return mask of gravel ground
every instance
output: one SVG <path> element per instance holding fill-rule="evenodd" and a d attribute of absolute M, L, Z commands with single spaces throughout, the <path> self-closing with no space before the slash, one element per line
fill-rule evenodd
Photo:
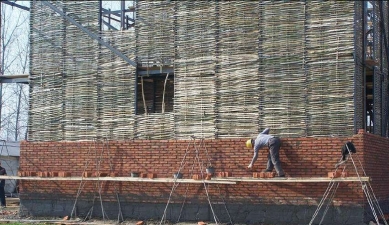
<path fill-rule="evenodd" d="M 21 218 L 19 215 L 19 198 L 7 198 L 7 208 L 0 208 L 0 224 L 15 222 L 26 224 L 59 224 L 68 225 L 75 224 L 73 225 L 80 224 L 91 225 L 95 224 L 98 225 L 102 225 L 119 224 L 117 220 L 97 220 L 93 219 L 86 221 L 82 221 L 82 219 L 68 219 L 67 217 L 61 218 L 39 218 L 25 217 Z M 120 222 L 120 224 L 125 225 L 159 225 L 160 221 L 151 220 L 145 221 L 125 220 L 127 221 Z M 167 222 L 161 224 L 170 225 L 216 225 L 215 221 L 200 221 L 196 222 L 187 222 L 173 223 Z M 226 225 L 228 224 L 217 223 L 222 225 Z M 239 225 L 238 223 L 234 225 Z"/>
<path fill-rule="evenodd" d="M 68 219 L 67 217 L 61 218 L 34 218 L 30 217 L 22 218 L 19 215 L 19 205 L 17 200 L 13 200 L 7 199 L 7 208 L 0 208 L 0 224 L 15 222 L 26 224 L 59 224 L 68 225 L 75 224 L 73 225 L 80 224 L 91 225 L 95 224 L 100 225 L 120 224 L 115 220 L 97 220 L 93 219 L 86 221 L 82 221 L 82 219 Z M 161 221 L 152 221 L 154 220 L 144 221 L 127 220 L 119 223 L 125 225 L 159 225 Z M 188 222 L 182 223 L 171 223 L 167 222 L 162 224 L 173 225 L 171 224 L 178 225 L 202 225 L 199 222 L 203 222 L 202 220 L 198 222 L 191 222 L 193 223 Z M 216 223 L 208 221 L 204 221 L 204 223 L 203 224 L 211 225 Z"/>

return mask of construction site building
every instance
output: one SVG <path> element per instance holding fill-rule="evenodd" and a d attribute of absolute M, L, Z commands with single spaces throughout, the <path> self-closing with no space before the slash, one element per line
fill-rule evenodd
<path fill-rule="evenodd" d="M 387 1 L 138 1 L 119 1 L 119 10 L 104 9 L 101 1 L 30 1 L 30 100 L 28 140 L 21 142 L 20 177 L 39 177 L 20 181 L 21 215 L 96 217 L 146 220 L 193 221 L 203 220 L 251 224 L 308 224 L 328 187 L 326 178 L 340 158 L 340 149 L 346 141 L 352 141 L 356 148 L 358 159 L 367 174 L 384 213 L 389 212 L 388 201 L 389 168 L 388 111 L 389 106 L 388 63 L 389 20 Z M 339 182 L 323 224 L 364 224 L 372 220 L 373 216 L 360 181 L 345 179 Z M 267 160 L 265 151 L 261 152 L 253 171 L 246 170 L 253 152 L 243 144 L 267 127 L 283 141 L 280 155 L 287 177 L 294 178 L 279 182 L 270 179 L 239 180 L 263 169 Z M 215 167 L 217 176 L 207 184 L 192 178 L 210 164 Z M 181 183 L 171 179 L 178 170 L 184 177 Z M 134 171 L 147 177 L 126 180 Z M 353 168 L 347 176 L 359 177 Z M 220 177 L 234 177 L 231 182 Z"/>

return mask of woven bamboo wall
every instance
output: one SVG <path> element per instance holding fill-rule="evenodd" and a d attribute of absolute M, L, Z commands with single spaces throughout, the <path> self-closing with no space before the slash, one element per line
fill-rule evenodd
<path fill-rule="evenodd" d="M 154 65 L 159 66 L 172 66 L 174 62 L 175 49 L 174 46 L 174 16 L 175 4 L 172 4 L 167 1 L 137 1 L 136 9 L 137 13 L 136 20 L 136 58 L 138 63 L 143 66 L 150 67 Z M 145 114 L 131 115 L 135 117 L 136 122 L 135 127 L 135 138 L 140 139 L 174 139 L 174 120 L 173 113 L 151 113 L 149 112 Z M 144 84 L 143 94 L 145 95 L 145 99 L 138 95 L 138 99 L 140 99 L 140 105 L 146 104 L 148 106 L 153 97 L 148 94 L 152 88 L 146 89 L 147 84 Z M 156 108 L 162 107 L 163 102 L 157 102 Z M 144 113 L 144 107 L 142 108 L 137 113 Z M 163 90 L 157 94 L 163 95 Z M 170 105 L 165 108 L 172 108 Z M 143 93 L 141 91 L 137 93 Z"/>
<path fill-rule="evenodd" d="M 363 100 L 365 95 L 364 90 L 365 90 L 364 75 L 364 67 L 363 63 L 364 55 L 364 38 L 362 34 L 364 33 L 364 21 L 361 19 L 355 21 L 355 40 L 354 53 L 356 66 L 355 67 L 355 78 L 354 76 L 355 84 L 354 94 L 356 100 L 354 106 L 355 109 L 354 124 L 356 128 L 363 128 L 366 123 L 365 116 L 365 105 Z M 363 6 L 364 2 L 360 1 L 355 1 L 355 18 L 363 18 L 364 10 Z"/>
<path fill-rule="evenodd" d="M 100 47 L 98 43 L 74 25 L 63 19 L 39 1 L 34 1 L 31 5 L 31 34 L 31 82 L 29 130 L 29 141 L 91 140 L 97 138 L 120 139 L 134 138 L 134 116 L 128 116 L 134 114 L 134 97 L 135 68 L 114 54 L 105 47 Z M 78 22 L 94 33 L 99 33 L 98 18 L 99 13 L 98 2 L 66 1 L 49 1 L 60 10 L 64 10 Z M 135 52 L 135 36 L 133 31 L 122 31 L 114 32 L 106 31 L 100 35 L 104 40 L 130 58 L 134 58 Z"/>
<path fill-rule="evenodd" d="M 136 32 L 137 54 L 136 52 L 137 61 L 148 66 L 156 65 L 160 66 L 165 65 L 172 65 L 174 57 L 174 22 L 174 10 L 175 4 L 170 3 L 170 1 L 137 1 L 136 8 L 136 26 L 137 34 Z"/>
<path fill-rule="evenodd" d="M 215 52 L 216 48 L 216 3 L 213 1 L 178 1 L 176 7 L 176 34 L 175 38 L 176 52 L 176 56 L 174 68 L 175 78 L 175 93 L 174 110 L 175 134 L 178 139 L 187 138 L 192 135 L 206 137 L 214 137 L 215 133 L 215 113 L 216 91 L 215 78 L 216 60 L 216 56 Z"/>
<path fill-rule="evenodd" d="M 210 138 L 255 136 L 263 127 L 271 127 L 272 133 L 283 136 L 325 136 L 332 135 L 349 136 L 354 133 L 354 78 L 355 66 L 353 57 L 354 45 L 354 2 L 344 1 L 331 2 L 315 1 L 138 1 L 135 34 L 128 31 L 111 31 L 102 34 L 106 41 L 140 64 L 170 65 L 174 65 L 174 103 L 172 112 L 135 115 L 135 86 L 139 83 L 135 79 L 135 68 L 127 64 L 75 27 L 57 16 L 52 20 L 46 19 L 45 14 L 53 14 L 50 10 L 40 6 L 38 1 L 32 5 L 31 26 L 45 32 L 44 36 L 32 29 L 31 82 L 30 140 L 78 140 L 104 137 L 110 139 L 185 139 L 192 135 Z M 98 33 L 98 2 L 81 3 L 65 1 L 67 12 L 73 12 L 73 18 L 94 32 Z M 47 46 L 43 38 L 49 36 L 63 47 L 62 52 Z M 54 53 L 58 57 L 48 57 Z M 42 63 L 41 59 L 46 61 L 51 63 Z M 48 90 L 55 90 L 47 95 Z"/>
<path fill-rule="evenodd" d="M 95 121 L 98 125 L 97 136 L 109 139 L 121 140 L 134 138 L 135 128 L 135 118 L 128 115 L 134 115 L 135 111 L 135 100 L 134 96 L 135 86 L 135 75 L 136 69 L 105 47 L 99 49 L 98 62 L 99 68 L 97 74 L 98 90 L 96 108 L 98 114 Z M 135 36 L 133 30 L 127 30 L 123 31 L 103 31 L 102 36 L 105 41 L 131 59 L 135 59 Z"/>
<path fill-rule="evenodd" d="M 260 30 L 259 29 L 259 15 L 258 2 L 254 1 L 221 1 L 219 5 L 219 45 L 217 60 L 218 65 L 217 78 L 217 101 L 216 105 L 217 119 L 216 123 L 217 129 L 217 137 L 242 137 L 249 136 L 256 133 L 260 129 L 259 124 L 263 125 L 260 107 L 262 107 L 260 99 L 262 86 L 260 80 L 264 76 L 260 76 L 259 52 L 259 46 L 258 42 Z"/>
<path fill-rule="evenodd" d="M 30 81 L 29 122 L 28 127 L 30 139 L 37 140 L 62 140 L 64 137 L 64 126 L 63 119 L 64 115 L 63 111 L 65 95 L 65 58 L 63 51 L 66 45 L 65 41 L 66 35 L 64 21 L 61 17 L 55 15 L 49 8 L 44 6 L 41 1 L 31 2 L 30 27 L 31 34 L 30 39 L 31 46 L 30 57 Z M 55 2 L 58 8 L 63 9 L 64 5 L 60 2 Z"/>
<path fill-rule="evenodd" d="M 322 2 L 311 2 L 307 7 L 307 28 L 306 32 L 307 52 L 306 65 L 308 84 L 307 100 L 308 130 L 308 135 L 338 135 L 342 136 L 346 134 L 351 135 L 354 131 L 354 72 L 355 68 L 353 56 L 354 46 L 354 30 L 352 29 L 354 24 L 354 2 Z"/>
<path fill-rule="evenodd" d="M 65 22 L 65 37 L 64 64 L 65 80 L 63 84 L 65 89 L 64 96 L 64 109 L 63 113 L 64 137 L 65 140 L 90 140 L 96 137 L 97 131 L 96 123 L 97 113 L 96 107 L 97 105 L 97 93 L 98 81 L 97 77 L 98 65 L 96 59 L 98 56 L 98 43 L 89 37 L 86 33 L 82 32 L 73 24 Z M 64 1 L 64 5 L 68 13 L 79 23 L 84 25 L 92 32 L 98 32 L 98 24 L 96 20 L 98 13 L 98 5 L 96 2 Z"/>
<path fill-rule="evenodd" d="M 262 104 L 263 124 L 268 127 L 272 127 L 272 132 L 285 136 L 303 136 L 307 135 L 307 112 L 312 110 L 307 104 L 307 91 L 312 84 L 308 84 L 308 77 L 306 65 L 306 56 L 307 50 L 305 28 L 307 21 L 305 19 L 306 12 L 304 2 L 285 2 L 281 1 L 277 2 L 265 1 L 260 6 L 261 17 L 262 39 L 261 66 L 260 72 L 263 76 L 263 80 L 261 84 L 263 88 L 261 104 Z"/>

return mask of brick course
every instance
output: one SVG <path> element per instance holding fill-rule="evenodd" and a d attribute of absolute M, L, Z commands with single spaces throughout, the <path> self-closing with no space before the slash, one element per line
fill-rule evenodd
<path fill-rule="evenodd" d="M 253 170 L 246 170 L 253 153 L 245 147 L 245 139 L 213 139 L 204 141 L 200 147 L 198 141 L 195 149 L 193 140 L 144 140 L 93 142 L 89 141 L 71 142 L 21 142 L 20 171 L 32 171 L 33 167 L 37 171 L 68 171 L 73 176 L 82 176 L 84 171 L 91 172 L 95 171 L 99 162 L 100 171 L 106 173 L 115 172 L 119 176 L 130 176 L 132 170 L 141 173 L 154 174 L 159 178 L 173 178 L 173 172 L 177 172 L 186 153 L 186 165 L 181 172 L 188 178 L 192 164 L 197 168 L 198 163 L 194 161 L 196 148 L 199 150 L 200 161 L 206 162 L 210 160 L 217 172 L 228 171 L 235 177 L 252 177 L 254 172 L 259 172 L 266 167 L 266 150 L 261 151 Z M 296 177 L 327 177 L 341 157 L 341 147 L 347 141 L 353 141 L 358 153 L 352 156 L 356 164 L 362 163 L 366 172 L 372 179 L 372 186 L 377 198 L 382 199 L 389 197 L 388 180 L 389 139 L 363 132 L 359 133 L 349 138 L 330 137 L 316 138 L 306 137 L 282 139 L 283 143 L 281 148 L 280 155 L 287 176 Z M 224 195 L 226 202 L 260 204 L 317 205 L 326 190 L 328 183 L 284 183 L 242 182 L 234 185 L 228 184 L 208 185 L 209 194 L 216 199 L 220 197 L 220 192 Z M 114 189 L 118 190 L 122 201 L 149 203 L 167 203 L 173 183 L 125 182 L 106 181 L 101 183 L 103 196 L 105 201 L 115 201 Z M 54 193 L 57 198 L 74 200 L 81 181 L 32 181 L 22 180 L 20 184 L 21 199 L 51 199 Z M 358 205 L 363 206 L 365 199 L 359 182 L 345 182 L 340 184 L 334 199 L 334 205 Z M 188 202 L 207 202 L 203 184 L 182 184 L 177 187 L 172 197 L 172 202 L 181 202 L 186 195 Z M 87 181 L 79 198 L 87 200 L 96 193 L 96 181 Z M 350 161 L 346 163 L 349 176 L 357 176 Z"/>

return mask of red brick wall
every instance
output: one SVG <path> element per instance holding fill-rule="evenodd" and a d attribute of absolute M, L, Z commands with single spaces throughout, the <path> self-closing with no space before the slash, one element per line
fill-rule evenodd
<path fill-rule="evenodd" d="M 200 173 L 198 164 L 195 160 L 195 154 L 197 149 L 201 161 L 205 162 L 209 159 L 218 171 L 228 171 L 235 177 L 251 177 L 253 172 L 246 169 L 251 159 L 253 152 L 245 147 L 245 139 L 218 139 L 201 142 L 190 140 L 148 140 L 93 142 L 23 142 L 21 146 L 20 171 L 69 171 L 74 176 L 81 176 L 83 171 L 94 171 L 100 161 L 100 172 L 110 172 L 110 167 L 121 176 L 130 176 L 131 171 L 135 171 L 147 173 L 155 173 L 158 178 L 172 178 L 172 174 L 179 169 L 181 162 L 186 162 L 183 171 L 185 179 L 190 173 L 190 169 L 193 165 L 196 172 Z M 389 143 L 388 139 L 362 132 L 349 138 L 328 137 L 318 138 L 284 138 L 280 156 L 287 176 L 294 177 L 327 177 L 328 172 L 334 171 L 334 166 L 341 157 L 341 146 L 348 140 L 352 141 L 357 149 L 357 154 L 353 158 L 357 164 L 361 161 L 365 168 L 367 175 L 373 178 L 373 188 L 378 198 L 387 198 L 389 194 L 387 186 L 388 174 Z M 321 199 L 329 183 L 298 183 L 282 183 L 242 182 L 237 184 L 229 184 L 209 185 L 208 190 L 213 198 L 217 199 L 223 196 L 227 202 L 264 203 L 307 205 L 316 205 Z M 105 200 L 115 200 L 113 193 L 115 189 L 121 194 L 122 201 L 156 202 L 167 203 L 173 183 L 133 182 L 101 182 Z M 55 194 L 56 198 L 63 198 L 76 197 L 81 181 L 33 181 L 21 180 L 21 198 L 31 199 L 50 198 L 50 193 Z M 339 187 L 334 200 L 334 204 L 362 204 L 365 198 L 359 182 L 342 182 Z M 188 201 L 196 202 L 205 200 L 206 196 L 203 184 L 180 184 L 177 189 L 173 192 L 172 201 L 180 201 L 186 196 Z M 81 190 L 80 198 L 89 199 L 96 191 L 96 182 L 89 180 Z M 265 168 L 267 150 L 263 149 L 254 167 L 255 172 Z M 355 175 L 351 162 L 347 162 L 347 171 Z"/>
<path fill-rule="evenodd" d="M 389 139 L 385 138 L 375 135 L 367 133 L 363 133 L 363 153 L 364 153 L 362 157 L 364 162 L 364 169 L 366 173 L 371 179 L 371 184 L 374 190 L 374 194 L 378 197 L 382 199 L 387 199 L 389 196 L 389 143 Z"/>

